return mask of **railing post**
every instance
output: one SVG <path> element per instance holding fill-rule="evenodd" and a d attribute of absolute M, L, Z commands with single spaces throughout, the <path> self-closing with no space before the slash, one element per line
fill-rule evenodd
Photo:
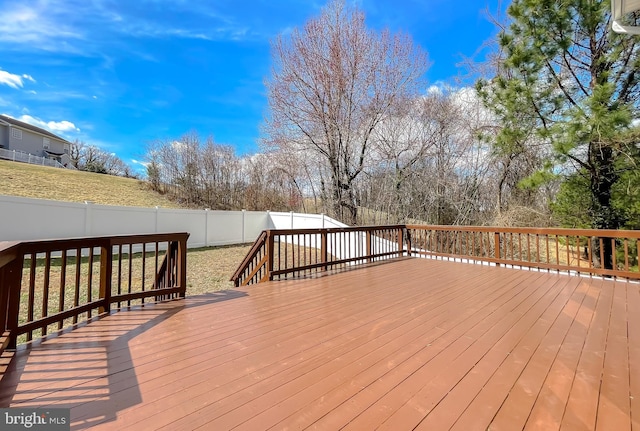
<path fill-rule="evenodd" d="M 499 260 L 500 258 L 501 260 L 500 243 L 500 236 L 499 232 L 494 232 L 494 242 L 495 258 Z M 496 266 L 500 266 L 500 262 L 496 262 Z"/>
<path fill-rule="evenodd" d="M 112 266 L 113 254 L 113 249 L 111 244 L 109 241 L 108 244 L 102 246 L 100 256 L 100 278 L 99 293 L 102 304 L 99 308 L 99 313 L 101 314 L 110 312 L 112 281 L 112 274 L 113 270 Z"/>
<path fill-rule="evenodd" d="M 7 349 L 13 350 L 16 349 L 17 339 L 17 329 L 19 321 L 19 313 L 20 295 L 23 263 L 24 255 L 20 252 L 15 260 L 5 266 L 1 274 L 0 283 L 0 288 L 7 291 L 1 296 L 6 299 L 6 303 L 2 306 L 6 308 L 6 329 L 9 333 L 9 337 Z"/>
<path fill-rule="evenodd" d="M 266 276 L 269 281 L 273 280 L 273 276 L 272 271 L 273 273 L 274 257 L 274 236 L 270 229 L 267 232 L 267 253 L 266 272 Z"/>
<path fill-rule="evenodd" d="M 401 228 L 398 228 L 397 236 L 398 252 L 398 257 L 402 257 L 404 254 L 404 248 L 403 250 L 404 242 L 404 231 L 403 233 L 404 228 L 400 227 Z"/>
<path fill-rule="evenodd" d="M 321 229 L 321 263 L 322 263 L 326 264 L 323 266 L 323 271 L 327 271 L 328 267 L 327 265 L 328 259 L 328 246 L 327 248 L 328 231 L 325 229 Z"/>
<path fill-rule="evenodd" d="M 407 255 L 410 256 L 412 255 L 412 247 L 411 232 L 409 228 L 405 227 L 406 238 L 407 248 Z"/>
<path fill-rule="evenodd" d="M 371 231 L 369 228 L 366 232 L 366 251 L 368 259 L 368 262 L 372 262 L 373 258 L 371 257 L 372 253 L 372 236 Z"/>
<path fill-rule="evenodd" d="M 187 276 L 187 237 L 182 238 L 178 241 L 177 272 L 177 277 L 180 284 L 180 290 L 178 294 L 180 298 L 186 298 Z"/>

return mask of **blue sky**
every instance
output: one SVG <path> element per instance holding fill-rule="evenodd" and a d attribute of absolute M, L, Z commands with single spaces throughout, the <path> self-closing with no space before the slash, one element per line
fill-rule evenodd
<path fill-rule="evenodd" d="M 233 145 L 239 155 L 259 152 L 260 127 L 267 105 L 263 82 L 270 74 L 270 41 L 277 35 L 303 25 L 307 19 L 320 13 L 325 1 L 262 0 L 0 0 L 0 112 L 46 128 L 72 141 L 78 139 L 115 153 L 131 166 L 143 159 L 147 145 L 155 140 L 176 139 L 186 132 L 195 131 L 203 138 L 212 135 L 217 143 Z M 481 60 L 486 50 L 477 52 L 497 31 L 486 17 L 486 9 L 495 14 L 509 2 L 496 0 L 355 0 L 356 4 L 365 12 L 368 26 L 377 29 L 387 28 L 407 32 L 429 55 L 432 65 L 426 75 L 430 85 L 465 85 L 453 80 L 467 72 L 456 66 L 465 56 Z"/>

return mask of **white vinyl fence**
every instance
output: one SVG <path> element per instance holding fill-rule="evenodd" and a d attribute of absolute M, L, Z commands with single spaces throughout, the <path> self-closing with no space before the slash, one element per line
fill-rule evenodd
<path fill-rule="evenodd" d="M 88 202 L 83 204 L 0 195 L 0 241 L 12 241 L 134 234 L 181 232 L 190 232 L 188 244 L 190 248 L 253 242 L 263 229 L 313 228 L 345 227 L 345 225 L 323 215 L 273 212 L 195 210 L 157 208 L 146 208 L 99 205 Z"/>
<path fill-rule="evenodd" d="M 0 158 L 3 159 L 32 164 L 46 166 L 71 169 L 75 170 L 76 168 L 70 165 L 66 166 L 63 165 L 57 161 L 52 159 L 45 158 L 21 151 L 11 150 L 4 149 L 0 148 Z"/>

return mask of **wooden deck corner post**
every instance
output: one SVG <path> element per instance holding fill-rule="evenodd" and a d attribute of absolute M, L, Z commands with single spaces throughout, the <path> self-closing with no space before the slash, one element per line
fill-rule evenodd
<path fill-rule="evenodd" d="M 19 320 L 20 293 L 21 289 L 23 263 L 24 257 L 21 251 L 11 263 L 4 266 L 0 274 L 0 290 L 6 290 L 2 297 L 6 299 L 6 303 L 1 305 L 6 308 L 6 329 L 9 333 L 8 343 L 6 348 L 10 350 L 15 350 L 17 343 L 17 331 Z"/>
<path fill-rule="evenodd" d="M 266 277 L 269 281 L 273 280 L 274 255 L 274 236 L 271 230 L 267 230 L 267 247 L 266 252 L 267 250 L 266 273 Z"/>
<path fill-rule="evenodd" d="M 186 297 L 187 280 L 187 241 L 189 234 L 178 240 L 177 273 L 177 278 L 179 283 L 180 289 L 178 295 L 181 299 Z"/>
<path fill-rule="evenodd" d="M 321 234 L 321 263 L 323 263 L 322 270 L 326 272 L 328 268 L 327 264 L 328 260 L 328 249 L 327 244 L 328 238 L 328 233 L 327 229 L 321 229 L 320 236 Z"/>
<path fill-rule="evenodd" d="M 404 254 L 404 228 L 399 226 L 397 234 L 398 253 L 398 257 L 402 257 Z"/>
<path fill-rule="evenodd" d="M 101 300 L 101 304 L 99 307 L 99 314 L 110 313 L 111 296 L 113 265 L 112 263 L 113 259 L 113 248 L 110 241 L 107 241 L 107 244 L 101 246 L 100 257 L 100 275 L 99 296 Z"/>
<path fill-rule="evenodd" d="M 409 228 L 405 226 L 404 229 L 406 235 L 407 253 L 408 256 L 411 256 L 412 249 L 412 245 L 411 232 Z"/>
<path fill-rule="evenodd" d="M 494 248 L 495 258 L 498 260 L 502 259 L 501 258 L 500 245 L 500 233 L 498 232 L 494 232 Z M 496 262 L 496 266 L 500 266 L 500 262 Z"/>
<path fill-rule="evenodd" d="M 372 253 L 372 234 L 370 229 L 367 229 L 366 234 L 366 254 L 368 258 L 368 262 L 373 262 L 373 258 L 371 257 Z"/>

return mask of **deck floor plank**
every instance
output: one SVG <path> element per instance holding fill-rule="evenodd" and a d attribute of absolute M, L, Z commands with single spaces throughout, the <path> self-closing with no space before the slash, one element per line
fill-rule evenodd
<path fill-rule="evenodd" d="M 518 319 L 522 311 L 530 308 L 532 299 L 544 297 L 545 291 L 534 284 L 519 283 L 521 290 L 506 307 L 501 308 L 459 337 L 432 361 L 421 363 L 419 370 L 409 376 L 348 425 L 347 429 L 365 429 L 378 422 L 391 429 L 395 426 L 409 426 L 404 424 L 413 423 L 413 427 L 437 404 L 434 398 L 445 394 L 467 373 L 469 365 L 476 363 L 479 357 L 508 331 Z M 427 398 L 421 396 L 426 394 Z"/>
<path fill-rule="evenodd" d="M 0 407 L 70 407 L 73 429 L 237 429 L 395 429 L 640 429 L 640 294 L 636 283 L 425 259 L 402 259 L 311 279 L 274 282 L 116 312 L 17 351 L 0 380 Z"/>
<path fill-rule="evenodd" d="M 569 295 L 559 295 L 558 300 L 554 302 L 559 307 L 554 310 L 550 307 L 505 359 L 463 412 L 458 413 L 455 409 L 443 410 L 441 414 L 448 413 L 447 425 L 456 430 L 486 429 L 491 422 L 491 430 L 510 430 L 523 428 L 537 394 L 564 338 L 586 293 L 586 285 L 575 279 L 576 283 L 567 283 L 564 288 Z"/>
<path fill-rule="evenodd" d="M 614 283 L 602 283 L 601 292 L 596 305 L 595 312 L 586 336 L 567 403 L 561 426 L 561 428 L 572 429 L 595 429 L 599 398 L 601 386 L 607 335 L 613 301 Z"/>
<path fill-rule="evenodd" d="M 596 430 L 618 430 L 622 431 L 631 430 L 630 416 L 629 367 L 629 358 L 627 324 L 628 320 L 627 311 L 627 297 L 625 289 L 614 289 L 613 302 L 609 321 L 604 364 L 596 424 Z"/>
<path fill-rule="evenodd" d="M 445 338 L 454 341 L 464 328 L 471 326 L 490 314 L 491 309 L 496 306 L 498 299 L 506 293 L 503 287 L 492 283 L 491 278 L 481 293 L 471 290 L 457 288 L 467 293 L 466 297 L 459 299 L 455 317 L 449 310 L 449 321 L 432 328 L 432 334 L 438 337 L 426 336 L 413 340 L 409 347 L 416 349 L 414 355 L 409 357 L 401 357 L 395 354 L 383 358 L 377 366 L 385 368 L 381 370 L 371 367 L 351 377 L 350 385 L 341 385 L 329 392 L 324 393 L 306 406 L 301 413 L 294 412 L 273 427 L 275 429 L 293 428 L 298 429 L 313 425 L 314 427 L 329 429 L 342 425 L 348 417 L 353 417 L 355 412 L 360 412 L 373 403 L 372 395 L 387 393 L 396 383 L 388 376 L 406 366 L 405 361 L 413 362 L 413 368 L 408 367 L 405 372 L 396 375 L 410 375 L 417 365 L 417 358 L 427 359 L 421 350 L 430 351 L 429 356 L 433 356 Z M 338 419 L 339 423 L 327 423 L 331 418 Z"/>
<path fill-rule="evenodd" d="M 273 403 L 284 398 L 289 398 L 285 395 L 289 393 L 290 398 L 298 393 L 294 388 L 307 388 L 310 376 L 317 375 L 320 380 L 319 384 L 328 384 L 328 377 L 336 375 L 340 372 L 341 367 L 346 367 L 355 360 L 366 360 L 369 353 L 377 349 L 391 349 L 394 344 L 402 346 L 402 342 L 398 344 L 398 338 L 403 337 L 405 341 L 410 328 L 405 327 L 410 324 L 418 333 L 427 331 L 431 326 L 436 327 L 442 323 L 443 318 L 447 318 L 446 311 L 450 310 L 455 300 L 449 299 L 439 307 L 444 308 L 443 312 L 438 313 L 438 302 L 430 300 L 420 306 L 422 313 L 415 313 L 414 311 L 402 313 L 402 308 L 395 307 L 392 314 L 388 316 L 389 322 L 404 322 L 404 333 L 391 334 L 392 338 L 386 337 L 382 339 L 372 338 L 370 327 L 363 326 L 359 329 L 365 330 L 361 336 L 368 342 L 359 349 L 357 344 L 351 343 L 351 351 L 339 358 L 339 362 L 325 364 L 320 368 L 312 370 L 311 374 L 304 379 L 292 380 L 277 388 L 277 392 L 271 393 L 259 402 L 266 403 L 265 410 L 271 407 L 268 403 Z M 223 427 L 229 425 L 221 425 L 227 421 L 233 421 L 234 416 L 236 421 L 246 421 L 247 416 L 242 404 L 237 406 L 234 412 L 214 423 L 208 423 L 209 427 Z M 227 404 L 229 400 L 224 400 L 219 403 L 209 406 L 202 416 L 208 417 L 221 411 L 228 412 Z M 256 394 L 239 394 L 239 397 L 249 401 L 248 397 L 255 397 Z M 446 289 L 452 294 L 457 294 L 453 285 Z M 426 325 L 419 318 L 428 318 L 432 321 Z M 377 333 L 383 324 L 387 322 L 380 322 L 375 327 Z M 299 403 L 302 399 L 295 395 L 295 402 Z M 180 423 L 175 426 L 186 426 L 186 423 Z M 194 426 L 194 422 L 190 422 L 188 426 Z M 390 345 L 386 345 L 387 342 L 394 342 Z M 377 282 L 385 282 L 385 280 L 378 280 Z M 418 291 L 423 290 L 418 286 Z M 442 313 L 445 317 L 439 317 Z M 351 336 L 357 336 L 353 332 Z M 265 427 L 264 421 L 261 426 Z M 457 295 L 461 295 L 458 290 Z"/>
<path fill-rule="evenodd" d="M 485 334 L 467 351 L 434 380 L 427 385 L 391 417 L 384 425 L 383 429 L 393 429 L 409 421 L 408 412 L 419 412 L 412 420 L 419 420 L 415 423 L 416 429 L 447 429 L 451 426 L 452 414 L 460 415 L 494 372 L 508 357 L 521 339 L 526 336 L 527 331 L 533 329 L 539 332 L 545 330 L 534 325 L 538 322 L 543 321 L 545 313 L 551 313 L 565 301 L 557 301 L 559 293 L 558 288 L 564 280 L 557 280 L 547 285 L 539 286 L 535 293 L 521 303 L 519 307 L 513 310 L 501 324 Z M 448 411 L 453 407 L 454 412 Z"/>
<path fill-rule="evenodd" d="M 628 330 L 629 368 L 630 410 L 632 430 L 636 431 L 640 431 L 640 287 L 627 286 L 627 304 Z"/>

